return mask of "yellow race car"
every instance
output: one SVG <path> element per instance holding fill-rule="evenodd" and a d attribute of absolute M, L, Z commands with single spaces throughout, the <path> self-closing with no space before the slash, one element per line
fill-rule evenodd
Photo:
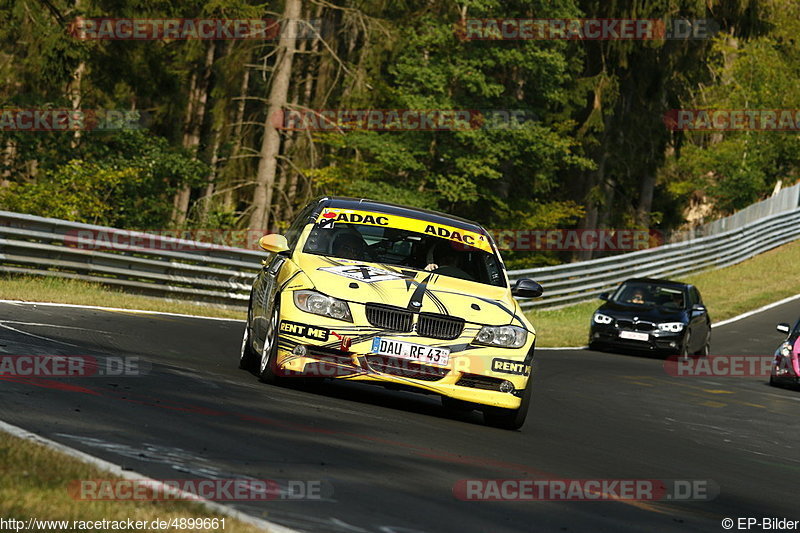
<path fill-rule="evenodd" d="M 272 234 L 261 237 L 260 246 L 270 253 L 252 288 L 240 356 L 240 367 L 257 373 L 263 382 L 274 383 L 290 377 L 339 379 L 368 382 L 440 395 L 445 407 L 456 410 L 482 409 L 487 424 L 515 430 L 523 425 L 531 398 L 531 370 L 536 333 L 513 297 L 538 297 L 543 289 L 534 280 L 520 279 L 511 289 L 502 260 L 489 233 L 476 223 L 437 212 L 360 199 L 324 197 L 306 206 L 283 235 Z"/>

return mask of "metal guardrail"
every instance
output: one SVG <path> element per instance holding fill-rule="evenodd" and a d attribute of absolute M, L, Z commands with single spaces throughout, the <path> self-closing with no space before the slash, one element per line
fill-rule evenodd
<path fill-rule="evenodd" d="M 0 272 L 68 278 L 101 283 L 145 294 L 232 306 L 246 306 L 252 281 L 260 268 L 264 252 L 226 247 L 200 242 L 10 212 L 0 211 Z M 558 307 L 591 299 L 631 277 L 676 277 L 735 264 L 760 253 L 800 238 L 800 209 L 796 209 L 766 217 L 740 228 L 713 235 L 611 257 L 554 266 L 510 271 L 509 278 L 532 277 L 543 285 L 545 292 L 542 298 L 521 301 L 522 308 Z M 125 242 L 102 238 L 122 234 Z M 130 246 L 138 239 L 148 242 L 147 246 Z"/>
<path fill-rule="evenodd" d="M 163 297 L 178 297 L 200 302 L 237 306 L 246 305 L 251 285 L 265 253 L 257 251 L 226 247 L 201 242 L 10 212 L 0 211 L 0 272 L 60 277 L 101 283 L 149 295 Z M 148 245 L 136 246 L 137 241 Z"/>
<path fill-rule="evenodd" d="M 727 231 L 742 228 L 763 218 L 776 214 L 794 210 L 800 206 L 800 182 L 798 184 L 782 189 L 771 197 L 753 204 L 731 215 L 701 225 L 689 230 L 675 232 L 669 235 L 669 242 L 678 242 L 704 236 L 713 235 Z"/>
<path fill-rule="evenodd" d="M 732 265 L 786 243 L 800 239 L 800 208 L 769 216 L 743 227 L 714 235 L 605 258 L 554 266 L 510 271 L 508 276 L 513 279 L 528 277 L 535 279 L 545 288 L 543 298 L 521 301 L 522 308 L 535 308 L 558 307 L 592 299 L 601 293 L 610 290 L 626 279 L 636 277 L 675 278 L 702 271 L 720 268 Z"/>

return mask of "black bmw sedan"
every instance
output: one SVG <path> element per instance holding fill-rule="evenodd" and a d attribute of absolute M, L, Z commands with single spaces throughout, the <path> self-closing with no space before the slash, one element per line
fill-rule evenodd
<path fill-rule="evenodd" d="M 660 351 L 676 353 L 686 356 L 693 355 L 708 355 L 711 332 L 711 320 L 697 288 L 691 285 L 666 280 L 643 278 L 626 280 L 612 294 L 604 293 L 599 297 L 606 302 L 596 310 L 591 319 L 589 342 L 590 349 L 621 348 L 643 351 Z"/>

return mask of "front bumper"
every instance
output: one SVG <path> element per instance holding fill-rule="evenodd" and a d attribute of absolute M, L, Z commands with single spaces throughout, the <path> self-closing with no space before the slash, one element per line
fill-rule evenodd
<path fill-rule="evenodd" d="M 391 387 L 408 388 L 421 392 L 436 394 L 481 405 L 513 409 L 520 407 L 522 394 L 529 382 L 535 336 L 529 333 L 526 345 L 518 349 L 476 346 L 471 344 L 480 326 L 467 323 L 461 336 L 452 340 L 442 340 L 418 335 L 414 332 L 400 333 L 382 330 L 369 324 L 362 305 L 351 305 L 354 322 L 349 323 L 300 311 L 288 300 L 282 304 L 276 361 L 278 375 L 286 377 L 303 377 L 341 379 L 376 383 Z M 426 364 L 401 358 L 378 355 L 372 352 L 372 339 L 377 336 L 386 339 L 451 349 L 447 365 Z M 313 332 L 302 325 L 313 326 Z"/>
<path fill-rule="evenodd" d="M 631 330 L 625 330 L 614 327 L 604 327 L 592 326 L 590 329 L 589 344 L 599 344 L 637 350 L 644 350 L 656 352 L 675 352 L 680 350 L 684 340 L 685 330 L 680 332 L 667 332 L 659 330 L 643 331 L 637 331 L 634 333 L 641 333 L 649 335 L 647 340 L 636 340 L 621 338 L 620 331 L 633 331 Z"/>

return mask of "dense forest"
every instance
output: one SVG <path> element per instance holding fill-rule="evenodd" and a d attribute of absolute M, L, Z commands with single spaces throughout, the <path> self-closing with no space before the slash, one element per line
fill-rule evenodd
<path fill-rule="evenodd" d="M 732 212 L 770 194 L 777 182 L 794 183 L 800 163 L 797 128 L 792 131 L 683 131 L 667 128 L 664 115 L 675 109 L 800 109 L 800 4 L 794 0 L 461 0 L 290 0 L 262 3 L 234 0 L 168 2 L 155 0 L 1 0 L 0 5 L 0 109 L 90 110 L 100 117 L 96 127 L 61 131 L 17 131 L 5 121 L 0 131 L 0 208 L 124 228 L 151 229 L 215 228 L 280 231 L 306 201 L 320 194 L 360 196 L 452 212 L 494 228 L 652 228 L 666 232 Z M 634 40 L 526 39 L 463 39 L 464 20 L 498 18 L 711 19 L 717 31 L 707 37 Z M 263 39 L 87 39 L 74 32 L 77 20 L 95 18 L 274 19 L 281 28 Z M 467 128 L 402 130 L 350 127 L 323 128 L 285 127 L 287 112 L 311 117 L 323 110 L 481 110 L 482 121 Z M 554 254 L 516 254 L 511 265 L 534 265 L 572 259 Z M 126 119 L 115 128 L 111 115 Z"/>

